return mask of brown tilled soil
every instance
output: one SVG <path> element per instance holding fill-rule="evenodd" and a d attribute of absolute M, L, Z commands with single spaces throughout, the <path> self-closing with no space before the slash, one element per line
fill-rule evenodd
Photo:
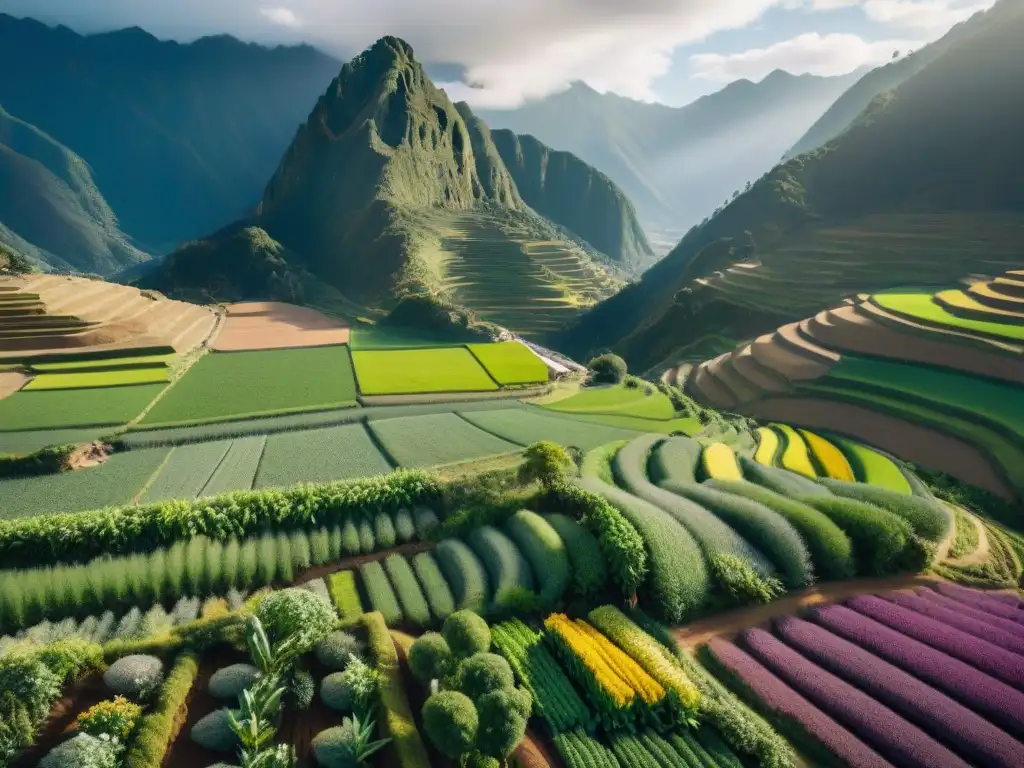
<path fill-rule="evenodd" d="M 888 323 L 915 328 L 915 335 L 928 335 L 942 337 L 951 337 L 964 339 L 965 343 L 969 343 L 982 348 L 991 347 L 1018 354 L 1024 353 L 1024 346 L 1009 339 L 998 340 L 991 338 L 979 336 L 968 332 L 955 330 L 948 326 L 930 326 L 888 311 L 871 302 L 863 302 L 855 307 L 857 312 L 866 316 L 876 318 Z"/>
<path fill-rule="evenodd" d="M 307 667 L 317 684 L 318 692 L 309 708 L 301 711 L 291 707 L 285 709 L 281 725 L 275 740 L 279 743 L 289 743 L 295 746 L 300 768 L 311 767 L 316 765 L 312 747 L 312 739 L 322 731 L 341 724 L 342 715 L 324 705 L 319 696 L 320 681 L 331 671 L 314 661 Z"/>
<path fill-rule="evenodd" d="M 97 673 L 74 684 L 55 705 L 37 735 L 34 745 L 19 756 L 13 764 L 14 768 L 34 768 L 49 751 L 76 733 L 74 725 L 78 716 L 94 705 L 113 696 L 102 680 L 102 675 Z"/>
<path fill-rule="evenodd" d="M 832 366 L 797 353 L 785 345 L 775 332 L 759 337 L 750 346 L 754 359 L 789 382 L 819 378 L 827 374 Z"/>
<path fill-rule="evenodd" d="M 948 473 L 1007 499 L 1014 499 L 1014 493 L 996 470 L 988 457 L 971 445 L 947 434 L 912 422 L 847 403 L 808 397 L 768 398 L 751 406 L 750 415 L 758 419 L 796 424 L 807 428 L 833 430 L 877 446 L 910 462 Z"/>
<path fill-rule="evenodd" d="M 524 739 L 512 754 L 511 758 L 522 768 L 562 768 L 563 763 L 555 750 L 546 742 L 539 737 L 532 729 L 528 729 Z"/>
<path fill-rule="evenodd" d="M 783 598 L 764 605 L 727 611 L 671 630 L 680 647 L 687 649 L 697 648 L 715 637 L 731 636 L 747 628 L 766 625 L 774 618 L 794 614 L 805 608 L 820 604 L 836 602 L 856 595 L 868 593 L 872 594 L 925 585 L 934 581 L 934 577 L 913 575 L 904 577 L 880 579 L 860 579 L 838 582 L 831 582 L 788 594 Z"/>
<path fill-rule="evenodd" d="M 20 390 L 28 380 L 28 376 L 22 373 L 14 371 L 0 372 L 0 399 L 10 395 Z"/>
<path fill-rule="evenodd" d="M 99 441 L 95 441 L 78 447 L 68 458 L 65 468 L 70 471 L 84 469 L 96 466 L 106 461 L 112 452 L 112 446 Z"/>
<path fill-rule="evenodd" d="M 272 302 L 247 302 L 228 305 L 226 319 L 219 334 L 212 344 L 212 348 L 217 351 L 236 351 L 321 346 L 348 343 L 350 330 L 340 322 L 312 309 L 284 303 Z"/>

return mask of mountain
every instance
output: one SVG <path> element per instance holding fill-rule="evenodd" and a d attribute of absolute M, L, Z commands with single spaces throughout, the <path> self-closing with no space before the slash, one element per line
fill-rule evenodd
<path fill-rule="evenodd" d="M 36 21 L 0 15 L 0 104 L 88 162 L 96 183 L 126 232 L 150 252 L 168 251 L 180 242 L 213 230 L 254 207 L 267 180 L 315 100 L 337 71 L 340 62 L 308 46 L 271 48 L 243 43 L 229 36 L 207 37 L 188 44 L 160 40 L 137 28 L 82 37 L 64 26 L 48 27 Z"/>
<path fill-rule="evenodd" d="M 467 111 L 466 118 L 429 79 L 406 42 L 387 36 L 343 66 L 294 137 L 253 214 L 206 239 L 172 253 L 154 277 L 157 285 L 172 292 L 295 296 L 294 285 L 307 284 L 311 274 L 340 292 L 355 307 L 370 310 L 391 306 L 404 294 L 426 293 L 478 312 L 482 318 L 520 329 L 549 330 L 561 326 L 582 308 L 608 295 L 619 285 L 596 260 L 612 263 L 632 241 L 628 234 L 591 228 L 621 246 L 619 254 L 600 254 L 569 226 L 577 221 L 559 214 L 558 207 L 528 187 L 529 195 L 556 220 L 546 220 L 527 204 L 486 126 Z M 611 188 L 608 199 L 592 199 L 590 211 L 596 219 L 618 216 L 620 227 L 638 229 L 621 194 Z M 566 195 L 585 199 L 597 173 L 585 168 L 558 188 Z M 223 263 L 245 264 L 245 285 L 224 286 L 232 273 Z M 524 179 L 544 178 L 545 171 L 523 169 Z M 550 155 L 544 147 L 534 162 Z"/>
<path fill-rule="evenodd" d="M 757 84 L 743 79 L 681 108 L 637 101 L 611 94 L 601 94 L 579 82 L 565 91 L 511 110 L 487 110 L 477 112 L 490 126 L 533 136 L 553 148 L 570 152 L 610 176 L 634 204 L 645 227 L 684 230 L 709 215 L 735 192 L 770 168 L 857 78 L 857 74 L 840 77 L 793 76 L 777 70 Z"/>
<path fill-rule="evenodd" d="M 565 342 L 577 355 L 611 346 L 641 369 L 689 357 L 704 358 L 791 320 L 810 315 L 850 295 L 902 285 L 940 285 L 970 274 L 989 274 L 1019 265 L 1024 232 L 1024 192 L 1017 169 L 1024 164 L 1020 127 L 1024 122 L 1024 93 L 1018 85 L 1024 66 L 1024 6 L 1005 1 L 993 9 L 990 25 L 954 46 L 896 89 L 877 97 L 851 128 L 824 147 L 777 166 L 705 225 L 694 229 L 638 282 L 587 314 Z"/>
<path fill-rule="evenodd" d="M 35 127 L 9 114 L 0 106 L 0 241 L 30 260 L 38 267 L 86 272 L 109 275 L 123 268 L 147 260 L 148 255 L 134 247 L 119 229 L 117 219 L 95 184 L 90 168 L 83 159 Z"/>
<path fill-rule="evenodd" d="M 904 57 L 870 71 L 854 83 L 809 129 L 788 151 L 786 157 L 790 158 L 820 147 L 835 138 L 852 125 L 876 97 L 901 85 L 940 57 L 957 44 L 967 39 L 998 19 L 1002 13 L 1010 13 L 1008 4 L 993 12 L 981 12 L 953 27 L 945 36 L 917 51 L 907 53 Z"/>

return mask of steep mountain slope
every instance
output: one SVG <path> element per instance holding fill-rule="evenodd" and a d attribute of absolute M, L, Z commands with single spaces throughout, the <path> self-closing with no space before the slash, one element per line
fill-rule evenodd
<path fill-rule="evenodd" d="M 1024 115 L 1024 94 L 1018 84 L 1024 66 L 1024 7 L 1004 2 L 1001 22 L 957 45 L 896 90 L 876 100 L 849 131 L 820 150 L 796 158 L 776 168 L 704 226 L 689 233 L 669 255 L 646 273 L 642 280 L 587 314 L 569 343 L 577 353 L 611 345 L 641 368 L 689 356 L 698 346 L 702 356 L 732 347 L 730 341 L 747 338 L 835 303 L 843 296 L 903 284 L 944 284 L 970 273 L 998 273 L 1019 262 L 1024 233 L 1024 193 L 1016 170 L 1024 163 L 1019 133 Z M 718 338 L 719 349 L 705 342 Z"/>
<path fill-rule="evenodd" d="M 126 266 L 146 260 L 148 256 L 134 247 L 119 229 L 117 219 L 95 185 L 89 166 L 78 156 L 41 131 L 9 114 L 0 106 L 0 239 L 41 267 L 89 272 L 108 275 Z"/>
<path fill-rule="evenodd" d="M 515 109 L 479 111 L 480 115 L 490 126 L 532 135 L 555 149 L 569 151 L 610 176 L 633 202 L 644 225 L 684 230 L 710 214 L 735 192 L 770 168 L 855 79 L 856 75 L 832 78 L 791 75 L 777 71 L 756 84 L 744 79 L 682 108 L 640 102 L 610 94 L 600 94 L 580 82 L 566 91 Z"/>
<path fill-rule="evenodd" d="M 372 309 L 389 306 L 399 295 L 424 291 L 475 310 L 486 319 L 539 330 L 557 327 L 583 307 L 609 294 L 617 286 L 587 253 L 526 206 L 485 125 L 476 120 L 468 124 L 443 91 L 434 86 L 406 43 L 389 36 L 343 66 L 296 135 L 272 177 L 254 214 L 201 243 L 192 243 L 169 257 L 154 280 L 165 288 L 192 293 L 268 294 L 296 300 L 294 285 L 309 282 L 302 276 L 309 272 L 340 291 L 357 306 Z M 224 263 L 259 265 L 244 269 L 245 280 L 225 287 L 232 272 Z"/>
<path fill-rule="evenodd" d="M 0 15 L 0 104 L 84 158 L 93 171 L 95 180 L 127 233 L 151 250 L 168 250 L 183 240 L 201 235 L 244 213 L 258 202 L 261 191 L 309 108 L 338 70 L 339 62 L 307 46 L 269 49 L 224 36 L 201 39 L 186 45 L 159 40 L 136 28 L 82 37 L 63 26 L 51 28 L 36 21 Z"/>
<path fill-rule="evenodd" d="M 939 40 L 905 56 L 898 60 L 870 71 L 843 93 L 787 153 L 787 159 L 820 147 L 835 138 L 852 125 L 876 97 L 901 85 L 943 55 L 954 46 L 991 25 L 999 22 L 1002 15 L 1012 13 L 1009 4 L 996 6 L 992 11 L 978 13 L 969 19 L 955 26 Z"/>

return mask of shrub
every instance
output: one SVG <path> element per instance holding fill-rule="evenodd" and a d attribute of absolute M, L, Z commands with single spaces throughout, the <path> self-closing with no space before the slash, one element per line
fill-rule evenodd
<path fill-rule="evenodd" d="M 570 564 L 565 545 L 558 533 L 543 517 L 529 510 L 520 510 L 506 521 L 506 529 L 529 563 L 541 584 L 540 597 L 543 605 L 551 609 L 561 598 L 568 587 L 570 579 Z"/>
<path fill-rule="evenodd" d="M 416 530 L 412 513 L 408 508 L 402 508 L 395 513 L 394 520 L 394 524 L 397 541 L 400 543 L 406 543 L 412 541 L 416 535 Z"/>
<path fill-rule="evenodd" d="M 374 611 L 381 613 L 389 627 L 397 626 L 403 621 L 403 614 L 396 595 L 384 569 L 380 562 L 370 562 L 359 566 L 361 578 L 371 605 Z"/>
<path fill-rule="evenodd" d="M 354 620 L 363 614 L 363 608 L 356 583 L 354 571 L 346 571 L 331 573 L 328 578 L 328 590 L 332 597 L 339 616 L 345 621 Z"/>
<path fill-rule="evenodd" d="M 103 650 L 98 644 L 78 638 L 71 637 L 52 642 L 38 651 L 38 659 L 56 675 L 62 684 L 82 677 L 103 668 Z"/>
<path fill-rule="evenodd" d="M 377 513 L 374 517 L 374 535 L 377 548 L 382 549 L 388 549 L 394 547 L 397 539 L 396 531 L 392 519 L 387 513 L 382 511 Z"/>
<path fill-rule="evenodd" d="M 768 488 L 745 481 L 708 481 L 707 486 L 753 500 L 773 510 L 787 520 L 802 536 L 810 551 L 813 562 L 819 574 L 828 579 L 842 579 L 851 577 L 855 571 L 855 565 L 850 538 L 827 516 L 810 505 L 789 498 Z"/>
<path fill-rule="evenodd" d="M 345 713 L 353 710 L 355 701 L 352 686 L 347 677 L 345 672 L 334 672 L 324 677 L 321 683 L 320 696 L 325 705 L 337 711 Z"/>
<path fill-rule="evenodd" d="M 785 591 L 782 583 L 773 577 L 764 577 L 755 572 L 748 561 L 733 555 L 719 553 L 708 558 L 708 563 L 716 583 L 724 598 L 729 602 L 741 604 L 765 604 L 782 595 Z"/>
<path fill-rule="evenodd" d="M 443 621 L 455 610 L 454 598 L 434 556 L 427 551 L 416 555 L 411 559 L 412 566 L 422 588 L 430 609 L 431 613 L 436 620 Z"/>
<path fill-rule="evenodd" d="M 360 659 L 356 658 L 351 660 L 345 671 L 345 678 L 350 688 L 355 708 L 361 711 L 366 711 L 371 709 L 377 701 L 381 680 L 381 673 L 375 668 L 368 665 Z"/>
<path fill-rule="evenodd" d="M 364 554 L 373 552 L 376 548 L 376 544 L 373 527 L 369 520 L 364 518 L 357 521 L 356 526 L 359 538 L 360 550 Z"/>
<path fill-rule="evenodd" d="M 437 515 L 432 509 L 422 506 L 414 507 L 413 514 L 415 526 L 418 537 L 422 540 L 428 540 L 437 529 L 439 525 L 439 521 Z"/>
<path fill-rule="evenodd" d="M 327 668 L 340 670 L 345 668 L 348 664 L 351 656 L 362 658 L 365 649 L 363 643 L 350 633 L 340 630 L 334 630 L 314 646 L 314 653 L 319 662 Z"/>
<path fill-rule="evenodd" d="M 101 701 L 78 716 L 77 723 L 77 729 L 81 732 L 96 736 L 106 734 L 124 743 L 132 733 L 142 713 L 142 708 L 137 704 L 130 702 L 122 696 L 117 696 L 113 700 Z"/>
<path fill-rule="evenodd" d="M 346 520 L 341 529 L 341 553 L 347 556 L 355 556 L 361 553 L 361 544 L 359 530 L 353 520 Z"/>
<path fill-rule="evenodd" d="M 553 487 L 575 473 L 576 466 L 569 454 L 561 445 L 550 441 L 539 441 L 528 446 L 524 453 L 524 462 L 519 466 L 518 474 L 520 482 L 526 484 L 538 481 L 545 488 Z"/>
<path fill-rule="evenodd" d="M 647 465 L 651 481 L 659 483 L 665 480 L 674 480 L 680 482 L 695 482 L 702 453 L 702 445 L 689 437 L 674 437 L 661 442 L 651 453 Z"/>
<path fill-rule="evenodd" d="M 543 516 L 563 541 L 571 568 L 571 587 L 576 596 L 584 598 L 596 595 L 604 589 L 608 578 L 607 569 L 597 538 L 576 521 L 564 515 L 552 514 Z"/>
<path fill-rule="evenodd" d="M 467 542 L 487 570 L 493 596 L 492 606 L 508 591 L 517 587 L 528 590 L 533 590 L 533 576 L 528 563 L 514 542 L 504 533 L 489 525 L 483 525 L 468 533 Z"/>
<path fill-rule="evenodd" d="M 591 382 L 597 384 L 618 384 L 624 381 L 628 371 L 626 363 L 621 357 L 609 353 L 591 359 L 587 365 L 590 375 Z"/>
<path fill-rule="evenodd" d="M 462 661 L 458 666 L 457 681 L 457 689 L 474 700 L 490 692 L 513 687 L 515 682 L 513 672 L 507 661 L 501 656 L 491 653 L 477 653 Z"/>
<path fill-rule="evenodd" d="M 238 696 L 255 682 L 260 674 L 258 669 L 250 664 L 238 663 L 220 669 L 211 676 L 208 683 L 208 689 L 211 695 L 219 699 L 237 700 Z"/>
<path fill-rule="evenodd" d="M 431 621 L 430 609 L 413 571 L 407 560 L 402 555 L 392 554 L 385 559 L 384 567 L 400 603 L 405 620 L 414 627 L 421 628 L 427 627 Z"/>
<path fill-rule="evenodd" d="M 291 674 L 288 688 L 296 709 L 305 710 L 309 708 L 316 694 L 316 684 L 310 672 L 301 668 L 294 668 Z"/>
<path fill-rule="evenodd" d="M 322 565 L 332 560 L 331 544 L 330 537 L 330 531 L 326 528 L 321 527 L 313 531 L 309 536 L 310 552 L 310 560 L 313 565 Z"/>
<path fill-rule="evenodd" d="M 336 618 L 331 608 L 315 594 L 299 588 L 290 588 L 270 593 L 261 601 L 256 611 L 272 644 L 277 644 L 288 638 L 295 636 L 299 636 L 298 647 L 304 650 L 308 650 L 327 635 L 333 629 Z"/>
<path fill-rule="evenodd" d="M 451 589 L 458 609 L 482 612 L 487 608 L 489 589 L 486 571 L 479 559 L 467 545 L 458 539 L 444 539 L 437 544 L 435 551 L 437 562 Z"/>
<path fill-rule="evenodd" d="M 932 542 L 942 541 L 950 532 L 953 522 L 952 511 L 936 499 L 908 495 L 880 487 L 861 483 L 849 483 L 837 480 L 823 479 L 819 481 L 836 495 L 861 501 L 877 506 L 905 520 L 917 536 Z"/>
<path fill-rule="evenodd" d="M 428 738 L 441 753 L 450 758 L 455 759 L 470 750 L 476 738 L 478 725 L 478 713 L 472 701 L 465 695 L 456 691 L 442 691 L 429 697 L 423 706 L 422 715 L 424 729 Z"/>
<path fill-rule="evenodd" d="M 434 632 L 429 632 L 424 634 L 414 642 L 410 648 L 408 656 L 408 664 L 413 675 L 423 683 L 428 684 L 433 680 L 445 678 L 451 671 L 453 659 L 451 650 L 446 640 L 441 634 Z"/>
<path fill-rule="evenodd" d="M 81 733 L 51 750 L 39 763 L 39 768 L 118 768 L 119 760 L 123 747 L 118 741 Z"/>
<path fill-rule="evenodd" d="M 104 684 L 116 693 L 140 701 L 146 700 L 160 684 L 163 676 L 163 662 L 155 656 L 143 655 L 130 655 L 122 658 L 113 663 L 103 675 Z"/>
<path fill-rule="evenodd" d="M 238 737 L 231 728 L 227 709 L 219 709 L 205 716 L 195 723 L 190 732 L 190 738 L 204 748 L 220 752 L 231 752 L 239 746 Z"/>
<path fill-rule="evenodd" d="M 521 689 L 507 688 L 494 690 L 482 696 L 477 703 L 478 717 L 478 725 L 476 745 L 480 752 L 497 760 L 504 760 L 524 738 L 528 718 L 532 709 L 532 698 L 529 693 Z"/>
<path fill-rule="evenodd" d="M 471 611 L 461 610 L 450 615 L 443 624 L 442 633 L 455 659 L 459 660 L 467 658 L 477 653 L 483 653 L 490 650 L 491 640 L 490 628 L 481 616 Z"/>
<path fill-rule="evenodd" d="M 184 721 L 180 714 L 198 672 L 198 658 L 194 653 L 186 652 L 179 656 L 159 691 L 152 710 L 143 717 L 136 730 L 136 734 L 125 757 L 124 768 L 160 768 L 169 745 L 175 738 Z"/>

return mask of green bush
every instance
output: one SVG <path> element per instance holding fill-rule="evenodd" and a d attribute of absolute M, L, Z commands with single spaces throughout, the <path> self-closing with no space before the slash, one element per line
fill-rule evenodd
<path fill-rule="evenodd" d="M 626 363 L 620 356 L 608 353 L 594 358 L 588 362 L 587 367 L 590 372 L 590 381 L 595 384 L 621 384 L 625 379 L 628 371 Z"/>
<path fill-rule="evenodd" d="M 487 571 L 493 597 L 492 606 L 508 591 L 517 587 L 532 591 L 534 584 L 529 564 L 515 543 L 504 533 L 492 526 L 484 525 L 471 531 L 468 535 L 467 542 L 473 551 L 484 565 Z"/>
<path fill-rule="evenodd" d="M 575 484 L 563 484 L 551 490 L 539 499 L 542 508 L 566 513 L 578 520 L 597 540 L 608 569 L 610 578 L 626 597 L 632 597 L 648 577 L 648 557 L 643 538 L 637 529 L 620 511 L 605 500 L 601 495 L 587 491 Z"/>
<path fill-rule="evenodd" d="M 220 699 L 236 700 L 241 693 L 252 686 L 259 676 L 259 670 L 250 664 L 238 663 L 217 670 L 210 678 L 208 684 L 208 690 L 213 697 Z"/>
<path fill-rule="evenodd" d="M 77 719 L 77 729 L 81 732 L 96 736 L 107 735 L 117 739 L 124 744 L 133 731 L 142 714 L 142 709 L 139 705 L 129 701 L 120 695 L 111 700 L 107 700 L 98 703 L 79 715 Z"/>
<path fill-rule="evenodd" d="M 480 652 L 465 659 L 458 665 L 457 680 L 457 687 L 459 691 L 474 700 L 490 692 L 514 687 L 515 681 L 512 670 L 507 661 L 501 656 L 492 653 Z"/>
<path fill-rule="evenodd" d="M 443 621 L 455 610 L 455 602 L 450 589 L 433 555 L 427 551 L 416 555 L 411 559 L 412 566 L 422 588 L 430 609 L 431 613 L 436 620 Z"/>
<path fill-rule="evenodd" d="M 207 749 L 220 752 L 233 752 L 239 745 L 238 737 L 231 728 L 227 709 L 220 709 L 206 715 L 194 724 L 190 732 L 190 737 L 194 742 Z"/>
<path fill-rule="evenodd" d="M 103 675 L 104 684 L 116 693 L 138 701 L 144 701 L 157 689 L 163 678 L 163 663 L 158 657 L 147 655 L 130 655 L 115 661 Z"/>
<path fill-rule="evenodd" d="M 384 567 L 400 603 L 403 615 L 407 623 L 416 628 L 423 629 L 431 624 L 431 613 L 426 599 L 409 563 L 402 555 L 392 554 L 385 559 Z"/>
<path fill-rule="evenodd" d="M 542 605 L 553 608 L 562 597 L 569 585 L 571 574 L 569 557 L 564 543 L 558 533 L 543 517 L 529 510 L 521 510 L 507 520 L 505 526 L 506 530 L 525 557 L 541 585 L 540 596 Z"/>
<path fill-rule="evenodd" d="M 528 719 L 532 709 L 532 698 L 526 690 L 507 687 L 503 689 L 496 689 L 481 696 L 477 703 L 478 717 L 478 725 L 476 745 L 481 752 L 497 760 L 504 761 L 524 738 Z"/>
<path fill-rule="evenodd" d="M 325 705 L 339 712 L 347 713 L 353 711 L 355 700 L 352 686 L 345 672 L 334 672 L 324 677 L 321 683 L 320 696 Z"/>
<path fill-rule="evenodd" d="M 316 684 L 310 672 L 302 668 L 293 668 L 288 683 L 288 691 L 295 708 L 305 710 L 309 708 L 316 694 Z"/>
<path fill-rule="evenodd" d="M 708 558 L 708 563 L 719 589 L 728 603 L 745 604 L 765 604 L 781 596 L 785 591 L 781 582 L 773 577 L 764 577 L 754 571 L 748 560 L 729 554 L 715 554 Z"/>
<path fill-rule="evenodd" d="M 328 589 L 334 602 L 338 614 L 343 621 L 352 621 L 363 614 L 363 608 L 356 583 L 354 572 L 346 570 L 333 573 L 328 576 Z"/>
<path fill-rule="evenodd" d="M 480 560 L 465 543 L 457 539 L 445 539 L 437 543 L 434 553 L 439 567 L 452 591 L 457 609 L 483 612 L 487 608 L 489 596 L 489 587 L 486 571 Z"/>
<path fill-rule="evenodd" d="M 111 552 L 146 552 L 192 538 L 198 533 L 219 541 L 256 534 L 270 525 L 283 530 L 343 522 L 364 509 L 389 511 L 413 505 L 437 503 L 441 490 L 435 478 L 425 472 L 400 470 L 388 475 L 327 485 L 303 485 L 292 488 L 238 492 L 190 502 L 174 501 L 85 512 L 48 515 L 8 520 L 0 530 L 0 561 L 10 568 L 87 560 Z"/>
<path fill-rule="evenodd" d="M 360 575 L 372 608 L 383 615 L 386 623 L 390 627 L 398 626 L 402 623 L 404 616 L 393 588 L 381 563 L 374 561 L 359 566 Z"/>
<path fill-rule="evenodd" d="M 361 552 L 365 554 L 373 552 L 376 547 L 376 542 L 373 527 L 371 522 L 365 518 L 357 521 L 356 526 L 358 533 Z"/>
<path fill-rule="evenodd" d="M 917 536 L 932 542 L 940 542 L 948 536 L 953 525 L 952 512 L 940 502 L 934 499 L 907 495 L 881 487 L 860 483 L 850 483 L 826 478 L 819 481 L 836 495 L 857 500 L 877 506 L 905 520 Z"/>
<path fill-rule="evenodd" d="M 353 520 L 350 519 L 345 521 L 341 529 L 341 544 L 342 554 L 346 556 L 355 556 L 361 554 L 361 544 L 359 530 Z"/>
<path fill-rule="evenodd" d="M 770 508 L 755 501 L 702 485 L 675 483 L 670 481 L 662 485 L 668 490 L 690 499 L 712 512 L 750 542 L 756 542 L 758 549 L 767 554 L 778 570 L 785 585 L 791 588 L 802 588 L 814 582 L 814 575 L 810 555 L 804 542 L 797 530 L 783 517 Z"/>
<path fill-rule="evenodd" d="M 666 480 L 674 480 L 680 482 L 696 482 L 702 451 L 701 443 L 687 437 L 672 437 L 664 441 L 654 449 L 649 458 L 647 466 L 651 481 L 656 484 Z"/>
<path fill-rule="evenodd" d="M 413 509 L 413 514 L 415 526 L 418 537 L 422 540 L 429 540 L 432 535 L 437 529 L 439 525 L 439 521 L 436 513 L 430 508 L 423 506 L 418 506 Z"/>
<path fill-rule="evenodd" d="M 394 547 L 397 539 L 395 527 L 390 515 L 385 512 L 381 511 L 374 516 L 374 536 L 377 548 L 382 549 L 388 549 Z"/>
<path fill-rule="evenodd" d="M 580 482 L 583 488 L 603 497 L 624 515 L 641 535 L 650 558 L 647 586 L 655 613 L 670 623 L 675 623 L 702 610 L 708 598 L 708 584 L 703 555 L 691 535 L 666 512 L 645 501 L 593 478 L 585 478 Z"/>
<path fill-rule="evenodd" d="M 330 607 L 318 596 L 306 590 L 295 588 L 290 588 L 273 592 L 261 601 L 256 611 L 272 644 L 276 644 L 296 635 L 300 638 L 298 644 L 301 649 L 308 650 L 329 634 L 334 627 L 336 617 Z"/>
<path fill-rule="evenodd" d="M 465 695 L 456 691 L 442 691 L 429 697 L 422 708 L 423 727 L 428 738 L 441 753 L 450 758 L 455 759 L 470 750 L 476 738 L 478 725 L 478 714 L 473 702 Z"/>
<path fill-rule="evenodd" d="M 452 670 L 453 658 L 452 653 L 447 641 L 441 634 L 434 632 L 427 632 L 414 641 L 409 650 L 408 659 L 409 668 L 413 675 L 424 684 L 428 684 L 433 680 L 446 678 Z"/>
<path fill-rule="evenodd" d="M 184 721 L 180 715 L 198 672 L 198 658 L 194 653 L 185 652 L 178 657 L 158 693 L 152 710 L 143 717 L 136 730 L 136 734 L 125 757 L 123 768 L 160 768 L 169 745 L 174 740 Z"/>
<path fill-rule="evenodd" d="M 442 634 L 456 660 L 465 659 L 477 653 L 484 653 L 490 650 L 491 642 L 491 633 L 486 621 L 478 614 L 468 610 L 459 610 L 449 616 L 443 624 Z"/>
<path fill-rule="evenodd" d="M 750 499 L 766 506 L 785 518 L 802 536 L 807 545 L 817 572 L 824 578 L 838 580 L 854 576 L 855 568 L 850 538 L 824 514 L 811 506 L 794 500 L 766 488 L 747 481 L 733 481 L 711 480 L 705 484 L 713 488 Z"/>
<path fill-rule="evenodd" d="M 340 550 L 337 556 L 332 556 L 331 545 L 331 533 L 327 528 L 321 527 L 313 531 L 309 536 L 310 550 L 310 560 L 313 565 L 322 565 L 327 563 L 334 559 L 340 558 Z"/>
<path fill-rule="evenodd" d="M 807 504 L 822 512 L 850 537 L 858 567 L 858 574 L 881 576 L 901 571 L 904 551 L 912 546 L 912 531 L 908 523 L 892 514 L 872 505 L 850 499 L 830 495 L 826 496 L 797 496 L 797 500 Z"/>
<path fill-rule="evenodd" d="M 575 520 L 560 514 L 551 514 L 543 516 L 550 526 L 555 530 L 564 543 L 571 568 L 571 589 L 577 597 L 586 598 L 595 596 L 605 589 L 608 578 L 607 568 L 596 537 Z"/>
<path fill-rule="evenodd" d="M 62 684 L 79 679 L 91 673 L 103 669 L 103 649 L 98 644 L 80 638 L 70 637 L 51 642 L 36 653 L 41 662 L 56 675 Z"/>
<path fill-rule="evenodd" d="M 85 733 L 81 733 L 60 744 L 51 750 L 38 764 L 39 768 L 118 768 L 120 755 L 124 747 L 115 740 L 100 738 Z"/>
<path fill-rule="evenodd" d="M 351 655 L 362 659 L 365 649 L 363 643 L 350 633 L 342 630 L 334 630 L 314 646 L 313 650 L 318 661 L 324 666 L 330 669 L 342 670 L 348 665 Z"/>
<path fill-rule="evenodd" d="M 408 508 L 403 508 L 396 511 L 394 518 L 394 524 L 396 536 L 399 543 L 407 543 L 413 540 L 416 536 L 416 530 L 412 513 Z"/>
<path fill-rule="evenodd" d="M 576 466 L 569 454 L 560 444 L 549 441 L 539 441 L 528 446 L 524 452 L 524 460 L 518 471 L 519 481 L 525 484 L 536 482 L 547 488 L 553 487 L 575 474 Z"/>

